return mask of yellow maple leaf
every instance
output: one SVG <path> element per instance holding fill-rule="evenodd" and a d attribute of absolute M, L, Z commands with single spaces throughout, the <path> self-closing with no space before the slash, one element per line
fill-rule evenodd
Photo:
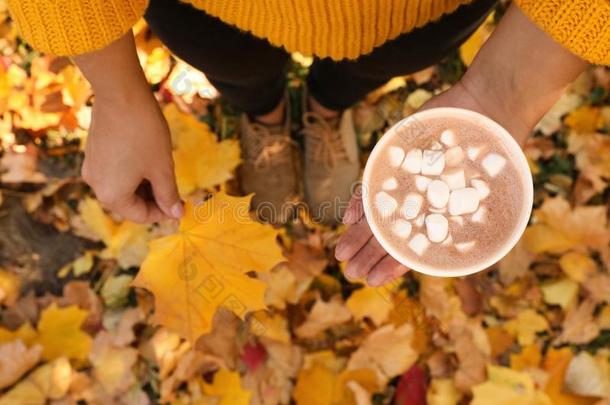
<path fill-rule="evenodd" d="M 199 121 L 193 116 L 180 112 L 174 104 L 169 104 L 164 109 L 164 114 L 170 128 L 174 149 L 173 156 L 175 164 L 175 170 L 178 188 L 181 196 L 185 197 L 198 188 L 205 189 L 225 182 L 233 177 L 233 172 L 240 162 L 240 151 L 238 142 L 234 140 L 225 140 L 218 142 L 214 133 L 210 131 L 208 125 Z"/>
<path fill-rule="evenodd" d="M 569 278 L 565 278 L 563 279 L 555 280 L 541 284 L 541 289 L 543 296 L 545 302 L 552 305 L 558 305 L 564 310 L 571 306 L 576 300 L 578 295 L 579 287 L 577 282 Z"/>
<path fill-rule="evenodd" d="M 29 323 L 23 323 L 19 328 L 14 331 L 9 330 L 4 328 L 0 328 L 0 343 L 6 343 L 14 341 L 18 339 L 24 342 L 28 347 L 33 345 L 37 335 L 36 332 Z"/>
<path fill-rule="evenodd" d="M 543 391 L 537 390 L 531 377 L 527 374 L 508 368 L 490 365 L 488 367 L 488 380 L 473 387 L 472 391 L 473 395 L 472 405 L 511 405 L 515 404 L 532 405 L 552 405 L 551 399 Z"/>
<path fill-rule="evenodd" d="M 516 318 L 506 322 L 504 326 L 507 331 L 517 338 L 520 345 L 530 345 L 534 342 L 537 333 L 547 330 L 549 327 L 547 320 L 541 315 L 532 309 L 525 309 L 518 314 Z"/>
<path fill-rule="evenodd" d="M 219 369 L 214 375 L 214 379 L 212 384 L 203 383 L 202 391 L 206 395 L 221 398 L 217 405 L 249 405 L 252 393 L 242 388 L 241 385 L 240 376 L 238 372 L 232 372 L 225 369 Z"/>
<path fill-rule="evenodd" d="M 150 235 L 148 231 L 149 227 L 143 224 L 138 224 L 128 221 L 116 222 L 109 216 L 105 212 L 97 200 L 87 197 L 80 203 L 79 207 L 82 219 L 87 226 L 105 243 L 106 249 L 102 252 L 100 256 L 108 259 L 115 258 L 121 267 L 126 268 L 140 265 L 148 251 L 148 243 L 150 239 Z"/>
<path fill-rule="evenodd" d="M 58 358 L 62 356 L 77 360 L 85 360 L 89 353 L 91 346 L 91 337 L 80 329 L 88 314 L 88 312 L 76 306 L 72 306 L 60 308 L 55 304 L 52 304 L 42 312 L 37 328 L 37 335 L 33 342 L 43 345 L 43 358 L 50 360 Z"/>
<path fill-rule="evenodd" d="M 266 284 L 245 274 L 251 271 L 260 272 L 267 271 L 284 259 L 276 240 L 278 231 L 268 225 L 263 225 L 252 220 L 249 214 L 251 196 L 241 197 L 232 197 L 221 192 L 199 205 L 187 204 L 180 226 L 179 233 L 153 241 L 150 245 L 150 251 L 132 285 L 150 290 L 155 296 L 155 320 L 192 341 L 211 330 L 212 318 L 218 307 L 225 307 L 242 318 L 249 312 L 265 308 L 264 295 Z"/>
<path fill-rule="evenodd" d="M 528 249 L 534 253 L 562 253 L 576 246 L 586 246 L 596 249 L 602 249 L 608 242 L 609 233 L 607 229 L 606 207 L 602 205 L 596 206 L 578 206 L 572 209 L 567 201 L 560 197 L 547 199 L 535 213 L 537 223 L 527 228 L 524 234 L 524 241 Z"/>
<path fill-rule="evenodd" d="M 371 319 L 377 325 L 381 325 L 388 317 L 394 306 L 393 300 L 386 287 L 364 287 L 353 292 L 346 302 L 346 306 L 351 312 L 356 320 L 361 320 L 365 317 Z"/>

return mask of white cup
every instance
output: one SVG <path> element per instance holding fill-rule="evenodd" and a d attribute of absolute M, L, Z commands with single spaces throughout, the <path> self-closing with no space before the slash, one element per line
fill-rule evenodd
<path fill-rule="evenodd" d="M 491 119 L 481 114 L 469 110 L 458 108 L 434 108 L 415 113 L 397 123 L 387 131 L 371 152 L 364 170 L 362 187 L 364 212 L 374 236 L 385 250 L 393 257 L 407 267 L 418 272 L 432 276 L 449 277 L 463 276 L 479 272 L 490 267 L 501 259 L 511 250 L 521 237 L 528 223 L 531 213 L 533 201 L 533 181 L 527 160 L 521 148 L 508 131 Z M 378 159 L 381 151 L 386 150 L 387 144 L 392 142 L 397 136 L 416 136 L 418 131 L 421 131 L 421 123 L 435 118 L 442 119 L 452 118 L 466 120 L 480 126 L 498 139 L 506 149 L 508 157 L 517 169 L 523 189 L 523 197 L 520 217 L 512 230 L 512 234 L 502 246 L 483 260 L 479 257 L 476 263 L 451 270 L 439 269 L 421 262 L 413 260 L 394 246 L 385 237 L 374 220 L 370 200 L 365 194 L 370 188 L 373 162 Z"/>

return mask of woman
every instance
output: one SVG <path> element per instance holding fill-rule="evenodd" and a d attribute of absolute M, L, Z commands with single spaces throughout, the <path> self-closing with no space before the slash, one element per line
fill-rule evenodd
<path fill-rule="evenodd" d="M 284 72 L 291 51 L 316 56 L 307 81 L 308 93 L 303 114 L 305 198 L 315 218 L 331 223 L 349 199 L 351 186 L 359 176 L 356 139 L 351 120 L 350 106 L 394 76 L 408 74 L 435 63 L 455 49 L 472 33 L 494 6 L 495 0 L 149 0 L 32 0 L 9 0 L 9 6 L 24 38 L 43 52 L 72 56 L 92 86 L 96 96 L 82 174 L 104 205 L 131 220 L 146 222 L 181 216 L 183 209 L 175 186 L 168 129 L 139 65 L 130 28 L 143 14 L 156 35 L 178 56 L 205 73 L 226 99 L 245 112 L 240 129 L 243 163 L 241 170 L 243 191 L 255 193 L 254 205 L 271 204 L 278 212 L 297 190 L 284 89 Z M 607 64 L 610 60 L 610 3 L 606 0 L 515 0 L 460 82 L 424 106 L 454 106 L 475 110 L 495 119 L 522 142 L 534 125 L 589 62 Z M 350 261 L 346 271 L 347 277 L 365 277 L 373 285 L 401 275 L 407 270 L 386 254 L 372 236 L 358 199 L 352 200 L 343 221 L 350 226 L 336 249 L 337 259 Z M 151 184 L 155 200 L 144 200 L 137 191 L 145 180 Z"/>

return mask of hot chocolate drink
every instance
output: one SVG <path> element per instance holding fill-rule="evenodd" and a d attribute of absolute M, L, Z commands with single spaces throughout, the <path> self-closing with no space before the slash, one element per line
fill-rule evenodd
<path fill-rule="evenodd" d="M 363 187 L 363 200 L 366 216 L 375 236 L 386 250 L 399 261 L 416 271 L 439 276 L 456 276 L 474 273 L 490 266 L 506 254 L 515 244 L 525 229 L 531 212 L 533 190 L 531 174 L 525 158 L 519 146 L 505 130 L 489 118 L 470 111 L 452 108 L 441 108 L 423 111 L 409 117 L 392 127 L 375 147 L 365 168 Z"/>

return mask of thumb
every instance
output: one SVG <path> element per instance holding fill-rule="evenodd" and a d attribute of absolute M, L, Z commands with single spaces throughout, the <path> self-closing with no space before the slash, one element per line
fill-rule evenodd
<path fill-rule="evenodd" d="M 160 170 L 153 178 L 149 179 L 151 183 L 155 200 L 162 212 L 169 217 L 179 219 L 183 216 L 183 204 L 180 199 L 175 178 L 173 171 L 167 170 Z"/>

